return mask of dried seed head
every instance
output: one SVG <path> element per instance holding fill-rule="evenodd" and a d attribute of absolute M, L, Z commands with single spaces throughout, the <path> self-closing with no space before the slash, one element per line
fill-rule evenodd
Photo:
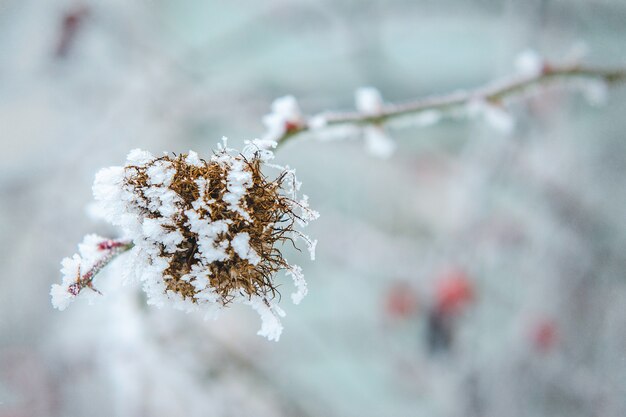
<path fill-rule="evenodd" d="M 125 170 L 125 186 L 135 197 L 135 208 L 142 213 L 144 228 L 160 237 L 153 243 L 159 244 L 159 256 L 167 261 L 168 265 L 164 272 L 165 288 L 197 303 L 206 285 L 218 294 L 220 303 L 228 304 L 237 293 L 273 298 L 277 290 L 272 280 L 275 272 L 289 267 L 277 247 L 277 243 L 290 239 L 297 215 L 294 211 L 297 203 L 281 193 L 285 175 L 270 181 L 261 174 L 261 160 L 253 157 L 249 160 L 241 155 L 192 164 L 188 162 L 189 155 L 182 154 L 174 157 L 166 156 L 153 159 L 142 165 L 126 165 Z"/>
<path fill-rule="evenodd" d="M 304 226 L 319 215 L 308 208 L 306 197 L 299 199 L 296 194 L 299 187 L 294 171 L 280 167 L 278 177 L 269 180 L 261 169 L 273 155 L 270 151 L 262 149 L 258 141 L 248 144 L 242 153 L 236 153 L 224 145 L 209 160 L 201 160 L 196 153 L 157 157 L 137 149 L 129 154 L 126 166 L 109 168 L 98 173 L 94 187 L 94 196 L 100 201 L 104 216 L 114 224 L 122 226 L 135 246 L 132 250 L 138 263 L 137 271 L 152 304 L 162 305 L 167 302 L 186 310 L 194 310 L 200 305 L 219 308 L 236 301 L 251 305 L 260 312 L 265 324 L 260 333 L 276 340 L 281 331 L 277 316 L 284 313 L 272 302 L 278 294 L 274 278 L 277 271 L 284 270 L 293 277 L 298 290 L 291 298 L 297 303 L 307 292 L 300 268 L 287 262 L 280 251 L 280 244 L 303 238 L 313 256 L 314 242 L 297 230 L 297 226 Z M 276 323 L 272 327 L 265 322 L 270 315 Z"/>

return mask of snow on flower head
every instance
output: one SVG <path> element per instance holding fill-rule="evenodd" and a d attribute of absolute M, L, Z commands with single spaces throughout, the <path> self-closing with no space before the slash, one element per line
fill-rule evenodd
<path fill-rule="evenodd" d="M 131 151 L 125 166 L 104 169 L 97 174 L 93 192 L 107 220 L 121 227 L 134 244 L 131 255 L 137 258 L 139 266 L 137 272 L 148 295 L 148 302 L 159 306 L 169 304 L 187 311 L 197 310 L 214 311 L 234 302 L 250 305 L 260 313 L 264 323 L 259 333 L 277 341 L 281 329 L 278 317 L 284 314 L 273 302 L 278 293 L 274 279 L 276 272 L 283 270 L 293 277 L 297 290 L 292 298 L 298 302 L 306 293 L 306 285 L 298 266 L 289 264 L 279 250 L 279 244 L 289 241 L 303 240 L 313 254 L 315 243 L 296 229 L 296 225 L 304 226 L 319 215 L 308 207 L 306 197 L 297 197 L 299 186 L 294 171 L 279 166 L 280 172 L 274 180 L 262 174 L 263 165 L 273 156 L 263 141 L 253 141 L 246 146 L 243 153 L 236 153 L 224 144 L 208 159 L 200 159 L 196 153 L 155 157 L 144 151 Z"/>

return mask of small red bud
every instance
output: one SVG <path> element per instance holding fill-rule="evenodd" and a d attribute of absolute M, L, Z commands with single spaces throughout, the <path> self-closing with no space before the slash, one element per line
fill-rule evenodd
<path fill-rule="evenodd" d="M 286 121 L 285 124 L 285 131 L 288 133 L 292 133 L 298 131 L 301 127 L 299 123 L 291 121 Z"/>

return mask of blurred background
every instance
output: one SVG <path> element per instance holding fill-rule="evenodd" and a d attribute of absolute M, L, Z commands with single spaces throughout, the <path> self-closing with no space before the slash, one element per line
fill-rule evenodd
<path fill-rule="evenodd" d="M 422 416 L 427 417 L 626 416 L 626 125 L 626 88 L 611 89 L 606 106 L 593 107 L 579 95 L 554 90 L 515 106 L 516 129 L 506 136 L 477 121 L 448 120 L 431 127 L 392 131 L 399 150 L 386 161 L 367 154 L 361 140 L 336 141 L 294 140 L 278 152 L 277 162 L 296 167 L 305 192 L 322 215 L 307 231 L 319 240 L 317 261 L 308 263 L 304 254 L 288 252 L 289 260 L 303 265 L 310 293 L 298 307 L 289 303 L 290 282 L 282 276 L 286 328 L 278 344 L 256 336 L 260 318 L 245 307 L 230 308 L 215 322 L 169 309 L 147 308 L 137 284 L 120 285 L 120 265 L 114 263 L 96 282 L 105 295 L 92 304 L 80 299 L 63 313 L 51 308 L 49 286 L 60 281 L 59 260 L 73 253 L 86 232 L 115 237 L 117 230 L 89 219 L 93 175 L 101 167 L 122 164 L 130 148 L 209 154 L 224 134 L 234 148 L 264 132 L 261 120 L 274 98 L 293 93 L 306 113 L 353 108 L 353 90 L 364 85 L 375 85 L 389 102 L 476 86 L 512 72 L 514 57 L 528 47 L 555 61 L 577 58 L 597 66 L 613 67 L 626 65 L 626 5 L 618 0 L 436 1 L 230 0 L 134 0 L 82 1 L 0 0 L 0 416 Z"/>

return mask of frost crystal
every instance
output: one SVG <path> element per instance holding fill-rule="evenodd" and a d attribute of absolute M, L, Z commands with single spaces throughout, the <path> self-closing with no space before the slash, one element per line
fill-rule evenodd
<path fill-rule="evenodd" d="M 376 88 L 370 87 L 362 87 L 357 89 L 355 93 L 355 99 L 356 107 L 359 112 L 364 113 L 369 115 L 373 115 L 380 114 L 383 109 L 383 102 L 382 97 L 380 93 Z"/>
<path fill-rule="evenodd" d="M 389 136 L 381 125 L 373 125 L 364 127 L 362 131 L 367 151 L 374 156 L 385 159 L 390 157 L 396 149 L 396 144 Z M 384 103 L 381 95 L 379 91 L 372 87 L 361 87 L 355 93 L 355 104 L 358 111 L 364 114 L 373 116 L 381 114 L 383 111 Z"/>
<path fill-rule="evenodd" d="M 296 131 L 305 125 L 305 119 L 296 100 L 293 96 L 285 96 L 274 100 L 271 107 L 271 113 L 264 116 L 263 121 L 267 129 L 264 139 L 274 141 L 278 140 L 289 132 Z"/>
<path fill-rule="evenodd" d="M 607 101 L 608 97 L 608 87 L 606 83 L 602 81 L 587 81 L 582 87 L 582 92 L 585 98 L 590 104 L 594 106 L 598 106 L 605 105 Z"/>
<path fill-rule="evenodd" d="M 396 144 L 386 133 L 382 127 L 378 126 L 368 126 L 363 129 L 363 134 L 367 151 L 372 155 L 385 159 L 392 156 L 396 148 Z"/>
<path fill-rule="evenodd" d="M 316 244 L 295 228 L 296 224 L 304 226 L 319 215 L 309 208 L 306 197 L 298 198 L 299 184 L 292 169 L 280 167 L 277 179 L 269 180 L 260 170 L 274 156 L 269 149 L 276 143 L 266 139 L 247 143 L 241 155 L 224 145 L 209 159 L 202 161 L 194 151 L 186 155 L 156 157 L 138 149 L 129 154 L 126 166 L 107 168 L 97 174 L 93 189 L 95 197 L 107 220 L 121 228 L 134 245 L 130 252 L 150 304 L 160 306 L 167 304 L 186 311 L 202 309 L 212 313 L 235 301 L 252 306 L 261 316 L 263 323 L 259 334 L 278 341 L 282 328 L 279 317 L 285 314 L 273 301 L 277 293 L 274 276 L 282 269 L 292 276 L 297 290 L 291 298 L 298 303 L 307 292 L 300 268 L 287 262 L 277 247 L 280 243 L 302 239 L 312 252 Z M 66 294 L 54 296 L 59 307 L 66 305 Z M 284 103 L 276 108 L 290 107 Z"/>
<path fill-rule="evenodd" d="M 467 113 L 470 118 L 477 118 L 482 117 L 487 124 L 494 129 L 504 134 L 508 134 L 512 133 L 515 127 L 515 120 L 512 115 L 500 106 L 483 99 L 478 98 L 469 102 L 467 106 Z"/>
<path fill-rule="evenodd" d="M 93 278 L 102 266 L 109 262 L 113 257 L 126 250 L 129 246 L 129 242 L 123 241 L 114 241 L 93 234 L 86 235 L 82 243 L 78 245 L 80 251 L 69 258 L 64 258 L 61 263 L 62 267 L 61 272 L 63 276 L 61 284 L 53 284 L 50 292 L 52 305 L 59 310 L 64 310 L 76 297 L 83 289 L 88 288 L 97 292 L 93 285 Z"/>
<path fill-rule="evenodd" d="M 528 49 L 518 54 L 515 60 L 515 67 L 518 73 L 523 76 L 530 77 L 535 77 L 540 75 L 542 71 L 544 66 L 544 62 L 542 57 L 535 51 L 531 49 Z"/>

